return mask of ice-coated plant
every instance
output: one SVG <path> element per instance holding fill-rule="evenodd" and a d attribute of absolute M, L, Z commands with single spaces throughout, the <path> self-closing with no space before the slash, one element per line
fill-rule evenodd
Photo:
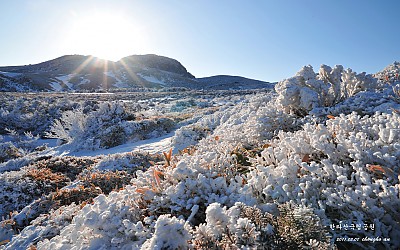
<path fill-rule="evenodd" d="M 400 82 L 400 76 L 399 78 L 400 70 L 400 62 L 396 61 L 393 62 L 393 63 L 389 65 L 379 72 L 375 74 L 375 78 L 376 77 L 382 82 L 388 84 L 395 84 Z"/>
<path fill-rule="evenodd" d="M 159 249 L 185 249 L 189 248 L 189 241 L 191 238 L 190 232 L 191 228 L 189 224 L 182 219 L 177 219 L 176 217 L 172 217 L 168 215 L 161 215 L 157 220 L 155 224 L 155 231 L 151 238 L 146 241 L 140 249 L 146 250 Z"/>
<path fill-rule="evenodd" d="M 337 65 L 333 68 L 326 65 L 321 65 L 318 75 L 310 65 L 302 68 L 295 76 L 279 82 L 275 87 L 275 89 L 278 94 L 278 98 L 277 100 L 286 112 L 292 112 L 300 115 L 304 115 L 313 108 L 322 107 L 326 107 L 334 105 L 364 90 L 377 87 L 377 79 L 373 78 L 372 75 L 366 75 L 365 73 L 357 74 L 350 69 L 344 70 L 342 65 Z"/>
<path fill-rule="evenodd" d="M 8 160 L 18 158 L 22 156 L 24 152 L 20 149 L 17 148 L 13 143 L 9 142 L 3 142 L 5 143 L 0 143 L 0 163 L 10 161 Z"/>
<path fill-rule="evenodd" d="M 280 249 L 398 249 L 400 245 L 400 214 L 398 208 L 400 204 L 400 125 L 399 104 L 390 97 L 393 93 L 392 86 L 365 74 L 357 74 L 340 66 L 322 66 L 318 73 L 306 66 L 294 77 L 281 82 L 276 87 L 277 93 L 259 94 L 237 97 L 227 97 L 223 91 L 218 98 L 210 99 L 210 104 L 220 106 L 200 118 L 192 120 L 177 131 L 173 139 L 174 150 L 155 156 L 133 153 L 123 153 L 104 156 L 86 169 L 71 167 L 72 171 L 62 172 L 67 162 L 49 159 L 36 166 L 75 178 L 71 185 L 52 192 L 53 202 L 64 206 L 46 210 L 46 215 L 40 216 L 37 207 L 49 200 L 45 198 L 25 206 L 6 220 L 17 225 L 25 218 L 29 218 L 31 225 L 24 224 L 17 236 L 10 225 L 0 231 L 0 238 L 10 240 L 4 247 L 25 248 L 32 244 L 39 249 Z M 161 107 L 165 100 L 147 102 L 155 109 L 133 119 L 122 119 L 117 125 L 128 128 L 127 136 L 135 131 L 156 131 L 158 118 L 164 118 Z M 23 172 L 8 172 L 0 176 L 5 191 L 23 176 Z M 360 224 L 373 224 L 373 229 L 347 230 L 331 227 L 338 224 Z M 365 241 L 342 243 L 346 237 L 391 239 L 374 243 Z M 41 173 L 35 172 L 32 177 L 42 178 Z M 99 194 L 98 187 L 109 194 Z M 53 175 L 47 170 L 49 176 L 56 178 L 59 174 Z M 82 112 L 89 117 L 93 112 Z M 178 151 L 189 144 L 190 148 Z M 27 185 L 22 181 L 21 185 L 24 189 Z M 108 124 L 115 124 L 107 119 Z"/>
<path fill-rule="evenodd" d="M 59 144 L 65 143 L 69 143 L 77 141 L 82 136 L 85 131 L 87 121 L 87 117 L 80 108 L 76 110 L 68 111 L 64 111 L 60 119 L 55 120 L 51 127 L 50 126 L 50 131 L 46 135 L 51 138 L 55 138 L 60 139 Z"/>
<path fill-rule="evenodd" d="M 174 128 L 175 124 L 173 120 L 165 117 L 159 117 L 155 120 L 147 119 L 136 121 L 131 121 L 131 115 L 127 113 L 125 105 L 119 102 L 104 102 L 99 104 L 98 110 L 87 113 L 81 108 L 75 110 L 63 112 L 62 117 L 54 121 L 48 133 L 46 135 L 51 138 L 58 138 L 61 144 L 68 143 L 76 147 L 76 149 L 89 149 L 110 148 L 125 143 L 128 139 L 137 140 L 143 140 L 169 132 Z"/>
<path fill-rule="evenodd" d="M 396 84 L 396 85 L 392 87 L 393 93 L 393 99 L 398 103 L 400 103 L 400 84 Z"/>

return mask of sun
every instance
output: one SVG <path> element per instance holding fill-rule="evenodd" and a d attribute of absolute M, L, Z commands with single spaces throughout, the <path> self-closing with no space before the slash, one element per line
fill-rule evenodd
<path fill-rule="evenodd" d="M 129 18 L 120 13 L 102 12 L 97 11 L 83 15 L 75 14 L 73 20 L 70 30 L 66 36 L 66 42 L 65 46 L 68 46 L 69 50 L 74 51 L 78 54 L 92 55 L 104 59 L 115 61 L 132 54 L 137 54 L 143 49 L 144 45 L 143 39 L 145 35 L 143 30 Z"/>

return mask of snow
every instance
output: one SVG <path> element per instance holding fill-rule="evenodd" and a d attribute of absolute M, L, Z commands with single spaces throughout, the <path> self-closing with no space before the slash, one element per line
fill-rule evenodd
<path fill-rule="evenodd" d="M 157 78 L 153 76 L 147 76 L 143 74 L 138 73 L 137 75 L 139 75 L 139 76 L 147 81 L 154 83 L 156 83 L 162 85 L 166 85 L 168 84 L 164 82 Z"/>
<path fill-rule="evenodd" d="M 72 78 L 77 74 L 71 73 L 73 74 L 63 75 L 55 77 L 58 80 L 62 82 L 71 90 L 73 90 L 75 85 L 80 85 L 89 83 L 91 81 L 88 79 L 84 79 L 86 78 L 81 77 L 81 82 L 77 83 L 79 84 L 74 84 L 69 82 L 71 78 Z"/>
<path fill-rule="evenodd" d="M 59 82 L 51 82 L 50 85 L 52 87 L 54 91 L 62 91 L 63 89 L 63 88 Z"/>
<path fill-rule="evenodd" d="M 3 248 L 24 249 L 33 244 L 39 249 L 246 249 L 268 248 L 297 249 L 312 246 L 316 249 L 329 249 L 341 246 L 338 240 L 348 235 L 371 238 L 380 237 L 390 240 L 373 243 L 356 242 L 349 247 L 368 249 L 398 249 L 400 245 L 399 207 L 400 203 L 400 94 L 382 79 L 398 85 L 399 64 L 385 68 L 379 79 L 363 73 L 357 74 L 340 66 L 330 67 L 323 64 L 317 74 L 310 66 L 303 67 L 295 76 L 278 82 L 273 93 L 260 93 L 237 97 L 222 95 L 209 100 L 212 111 L 183 120 L 175 131 L 160 136 L 166 130 L 154 130 L 158 136 L 148 133 L 154 138 L 133 142 L 124 142 L 120 145 L 106 149 L 80 150 L 78 145 L 67 144 L 50 148 L 7 161 L 3 166 L 16 171 L 6 171 L 0 175 L 2 197 L 15 200 L 25 198 L 18 211 L 9 215 L 0 229 L 0 240 L 12 240 Z M 135 111 L 133 118 L 124 121 L 124 106 L 114 102 L 99 103 L 95 111 L 89 112 L 65 110 L 58 122 L 65 130 L 65 139 L 74 139 L 83 144 L 100 134 L 112 139 L 125 136 L 129 128 L 138 132 L 138 137 L 152 126 L 157 129 L 171 112 L 171 104 L 153 99 L 140 105 L 152 104 L 151 108 Z M 40 208 L 55 197 L 47 194 L 32 202 L 21 194 L 26 190 L 36 191 L 42 177 L 33 166 L 44 169 L 76 170 L 78 178 L 57 189 L 52 193 L 85 191 L 84 182 L 92 181 L 86 185 L 101 191 L 98 182 L 105 188 L 112 185 L 112 192 L 101 194 L 81 205 L 71 203 L 53 210 Z M 186 107 L 173 112 L 180 118 L 199 109 L 195 101 L 184 98 L 174 100 L 174 105 Z M 124 186 L 116 186 L 109 174 L 104 180 L 97 177 L 105 173 L 117 174 L 126 171 L 132 172 Z M 331 225 L 365 224 L 373 224 L 374 230 L 329 230 Z M 20 233 L 13 232 L 13 221 L 22 229 Z M 39 161 L 37 156 L 53 156 L 47 161 Z M 10 202 L 3 206 L 1 212 L 6 212 L 7 206 L 15 204 Z M 77 164 L 88 158 L 94 163 Z M 37 179 L 26 175 L 33 172 Z M 34 164 L 27 167 L 25 160 Z"/>
<path fill-rule="evenodd" d="M 20 73 L 6 72 L 0 71 L 0 74 L 2 74 L 9 77 L 17 77 L 23 75 Z"/>
<path fill-rule="evenodd" d="M 147 152 L 153 154 L 167 152 L 171 146 L 171 140 L 175 133 L 176 132 L 171 132 L 160 137 L 143 140 L 135 142 L 131 142 L 127 143 L 111 148 L 107 149 L 91 150 L 82 150 L 75 152 L 70 145 L 60 146 L 54 148 L 44 154 L 44 155 L 65 156 L 76 156 L 80 157 L 85 156 L 93 156 L 114 154 L 132 152 L 140 152 L 138 151 Z"/>
<path fill-rule="evenodd" d="M 73 74 L 67 74 L 69 75 L 64 75 L 56 77 L 55 77 L 56 79 L 61 81 L 62 82 L 66 85 L 67 85 L 69 89 L 73 89 L 73 84 L 69 83 L 69 80 L 75 75 Z"/>
<path fill-rule="evenodd" d="M 106 71 L 108 72 L 104 72 L 104 74 L 115 79 L 116 81 L 116 83 L 114 85 L 115 87 L 120 88 L 124 88 L 128 87 L 128 84 L 124 83 L 121 79 L 117 77 L 113 71 Z"/>
<path fill-rule="evenodd" d="M 82 93 L 76 92 L 78 93 L 72 92 L 68 93 L 70 95 L 113 95 L 116 93 L 105 92 L 91 93 L 93 92 Z"/>

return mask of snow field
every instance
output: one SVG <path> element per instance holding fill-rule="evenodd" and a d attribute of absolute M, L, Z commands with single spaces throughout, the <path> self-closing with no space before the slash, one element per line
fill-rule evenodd
<path fill-rule="evenodd" d="M 49 211 L 47 220 L 40 216 L 18 234 L 14 234 L 10 225 L 0 230 L 1 239 L 12 239 L 4 248 L 22 248 L 33 244 L 39 249 L 188 249 L 223 248 L 253 249 L 266 247 L 275 248 L 295 248 L 326 249 L 353 246 L 366 249 L 395 249 L 400 247 L 400 183 L 400 119 L 394 81 L 390 84 L 366 74 L 357 74 L 340 66 L 322 66 L 318 74 L 309 67 L 303 68 L 295 77 L 284 80 L 276 85 L 276 93 L 250 95 L 239 101 L 220 106 L 213 113 L 205 115 L 178 129 L 172 138 L 173 154 L 165 153 L 163 158 L 150 162 L 146 167 L 138 167 L 128 185 L 107 195 L 101 194 L 78 210 L 74 203 Z M 135 157 L 125 154 L 103 157 L 100 163 L 95 164 L 94 169 L 116 169 L 125 164 L 133 167 Z M 374 224 L 374 230 L 330 230 L 332 224 L 366 224 Z M 346 237 L 365 239 L 379 237 L 391 240 L 372 243 L 367 241 L 341 242 Z M 395 65 L 383 70 L 394 75 L 400 68 Z M 58 235 L 48 234 L 51 227 Z"/>

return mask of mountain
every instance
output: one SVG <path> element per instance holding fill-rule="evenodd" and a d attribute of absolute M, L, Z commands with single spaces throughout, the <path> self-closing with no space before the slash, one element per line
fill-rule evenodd
<path fill-rule="evenodd" d="M 0 91 L 62 91 L 85 90 L 98 90 L 114 88 L 138 88 L 142 87 L 151 88 L 174 87 L 182 87 L 194 89 L 247 89 L 273 87 L 270 83 L 234 76 L 215 76 L 203 78 L 196 78 L 186 70 L 186 68 L 177 60 L 162 56 L 149 54 L 147 55 L 134 55 L 123 58 L 116 62 L 100 59 L 92 56 L 74 55 L 67 55 L 51 60 L 37 64 L 20 66 L 10 66 L 0 67 Z"/>
<path fill-rule="evenodd" d="M 206 89 L 222 90 L 231 89 L 248 89 L 269 88 L 273 88 L 273 84 L 270 83 L 238 76 L 220 75 L 214 76 L 195 79 L 199 82 L 198 83 L 197 88 Z"/>

